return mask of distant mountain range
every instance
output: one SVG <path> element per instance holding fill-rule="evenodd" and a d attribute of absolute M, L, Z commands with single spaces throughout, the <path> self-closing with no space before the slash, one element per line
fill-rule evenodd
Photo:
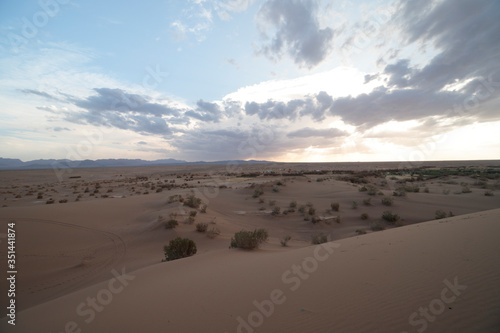
<path fill-rule="evenodd" d="M 250 161 L 240 160 L 232 160 L 208 162 L 204 161 L 190 162 L 184 160 L 168 159 L 164 159 L 152 161 L 137 159 L 107 159 L 74 161 L 65 159 L 43 159 L 24 162 L 18 159 L 0 158 L 0 170 L 15 170 L 38 169 L 46 169 L 83 168 L 116 167 L 130 167 L 151 166 L 174 165 L 185 165 L 208 164 L 220 164 L 237 163 L 239 164 L 274 163 L 269 161 L 249 160 Z"/>

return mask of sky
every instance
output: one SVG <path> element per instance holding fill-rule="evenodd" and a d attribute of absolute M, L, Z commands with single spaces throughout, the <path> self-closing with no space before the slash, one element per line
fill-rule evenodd
<path fill-rule="evenodd" d="M 294 162 L 403 161 L 500 159 L 500 2 L 493 0 L 346 1 L 340 0 L 160 0 L 138 1 L 25 0 L 21 1 L 0 1 L 0 157 L 26 160 L 43 159 L 88 159 L 121 158 L 152 160 L 172 158 L 190 161 L 243 160 L 249 159 Z"/>

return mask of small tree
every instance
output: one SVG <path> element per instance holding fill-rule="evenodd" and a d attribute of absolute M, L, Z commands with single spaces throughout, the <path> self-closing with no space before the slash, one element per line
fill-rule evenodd
<path fill-rule="evenodd" d="M 165 261 L 169 261 L 191 256 L 197 253 L 196 244 L 191 239 L 177 237 L 176 239 L 170 241 L 169 245 L 165 245 L 164 248 L 165 257 Z"/>

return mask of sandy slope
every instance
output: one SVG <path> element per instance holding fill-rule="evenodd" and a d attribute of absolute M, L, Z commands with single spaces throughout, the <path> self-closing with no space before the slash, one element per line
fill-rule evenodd
<path fill-rule="evenodd" d="M 500 264 L 499 260 L 500 209 L 492 210 L 408 226 L 341 240 L 330 243 L 285 251 L 269 248 L 250 252 L 224 249 L 216 250 L 173 262 L 157 264 L 122 275 L 120 269 L 108 273 L 108 280 L 18 313 L 17 324 L 14 330 L 2 319 L 1 326 L 3 332 L 199 332 L 428 332 L 498 332 L 500 328 Z M 97 300 L 92 309 L 92 297 Z"/>

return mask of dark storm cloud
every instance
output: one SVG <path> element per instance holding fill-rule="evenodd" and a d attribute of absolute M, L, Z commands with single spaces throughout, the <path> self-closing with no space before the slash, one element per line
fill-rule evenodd
<path fill-rule="evenodd" d="M 296 64 L 310 68 L 314 67 L 324 60 L 331 50 L 333 43 L 334 31 L 330 28 L 320 29 L 317 17 L 318 8 L 315 1 L 307 0 L 267 0 L 261 7 L 257 15 L 257 20 L 264 37 L 264 41 L 259 52 L 267 56 L 272 59 L 281 59 L 285 53 L 292 58 Z M 267 36 L 268 27 L 275 31 L 273 36 Z"/>
<path fill-rule="evenodd" d="M 462 80 L 474 77 L 486 77 L 493 71 L 497 71 L 500 60 L 500 2 L 485 0 L 472 1 L 464 0 L 449 0 L 437 2 L 425 0 L 427 1 L 401 1 L 394 21 L 402 27 L 404 36 L 407 43 L 432 44 L 440 52 L 427 65 L 420 69 L 409 68 L 409 62 L 400 61 L 396 71 L 391 71 L 391 67 L 386 68 L 386 73 L 391 76 L 391 83 L 396 87 L 414 86 L 421 89 L 438 90 L 458 80 Z M 408 73 L 412 74 L 405 78 Z"/>

